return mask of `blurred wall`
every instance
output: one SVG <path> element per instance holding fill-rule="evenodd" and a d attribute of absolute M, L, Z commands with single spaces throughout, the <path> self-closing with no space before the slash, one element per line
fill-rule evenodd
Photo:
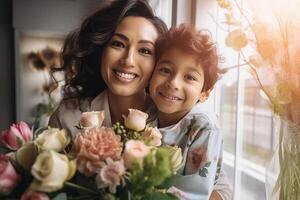
<path fill-rule="evenodd" d="M 24 50 L 28 47 L 30 51 L 37 51 L 40 47 L 47 46 L 47 40 L 50 44 L 53 39 L 62 39 L 71 31 L 79 27 L 83 19 L 99 7 L 110 1 L 108 0 L 29 0 L 13 0 L 13 20 L 15 51 L 16 97 L 16 120 L 23 120 L 29 123 L 33 123 L 34 117 L 32 113 L 38 103 L 44 102 L 44 97 L 41 93 L 44 84 L 43 80 L 44 74 L 40 73 L 34 73 L 27 68 L 26 56 L 29 53 Z M 35 38 L 34 42 L 29 43 L 30 49 L 23 38 Z M 42 38 L 45 44 L 36 42 Z"/>
<path fill-rule="evenodd" d="M 8 127 L 15 119 L 15 100 L 14 85 L 15 81 L 14 76 L 14 35 L 12 25 L 12 1 L 0 1 L 0 131 Z"/>

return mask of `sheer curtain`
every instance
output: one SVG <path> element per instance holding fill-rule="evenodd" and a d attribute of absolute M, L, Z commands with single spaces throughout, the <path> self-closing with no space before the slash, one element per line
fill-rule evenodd
<path fill-rule="evenodd" d="M 208 29 L 211 33 L 217 44 L 219 53 L 224 59 L 220 66 L 223 69 L 227 68 L 228 72 L 224 74 L 217 84 L 212 95 L 209 100 L 211 105 L 209 109 L 214 110 L 219 116 L 220 126 L 224 139 L 224 169 L 233 187 L 235 200 L 243 199 L 244 200 L 262 200 L 266 199 L 265 190 L 265 170 L 269 163 L 276 143 L 274 140 L 274 127 L 272 113 L 267 99 L 265 99 L 256 82 L 252 76 L 249 69 L 241 57 L 238 53 L 228 48 L 225 44 L 225 40 L 227 33 L 226 27 L 221 23 L 225 21 L 224 13 L 219 10 L 216 1 L 208 0 L 196 0 L 196 24 L 197 28 Z M 246 50 L 246 56 L 250 55 L 251 50 Z"/>

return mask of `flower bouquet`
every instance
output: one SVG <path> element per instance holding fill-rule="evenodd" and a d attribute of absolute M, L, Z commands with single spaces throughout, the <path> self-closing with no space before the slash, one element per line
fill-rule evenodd
<path fill-rule="evenodd" d="M 226 45 L 239 52 L 240 57 L 246 62 L 238 66 L 249 65 L 261 89 L 269 101 L 272 108 L 279 121 L 279 138 L 278 151 L 276 155 L 278 160 L 278 173 L 276 173 L 276 163 L 273 163 L 275 167 L 275 173 L 271 173 L 271 177 L 276 177 L 272 187 L 273 193 L 267 199 L 294 200 L 300 199 L 300 98 L 300 42 L 299 38 L 300 30 L 300 17 L 298 9 L 300 5 L 300 2 L 296 0 L 284 0 L 247 1 L 241 3 L 235 0 L 217 0 L 218 5 L 225 13 L 225 24 L 228 28 L 228 34 L 226 38 Z M 247 57 L 249 51 L 251 56 Z M 245 9 L 246 7 L 251 9 Z"/>
<path fill-rule="evenodd" d="M 161 146 L 161 135 L 157 128 L 153 128 L 146 124 L 148 115 L 138 110 L 130 109 L 128 116 L 124 116 L 124 125 L 117 123 L 110 127 L 101 126 L 104 118 L 104 111 L 83 113 L 79 123 L 79 132 L 72 142 L 66 131 L 48 127 L 38 133 L 34 133 L 24 121 L 13 125 L 1 134 L 1 142 L 4 152 L 0 156 L 0 194 L 6 198 L 27 199 L 35 198 L 40 199 L 125 199 L 131 200 L 148 199 L 178 199 L 169 189 L 176 178 L 176 172 L 181 165 L 182 158 L 181 149 L 177 147 Z"/>

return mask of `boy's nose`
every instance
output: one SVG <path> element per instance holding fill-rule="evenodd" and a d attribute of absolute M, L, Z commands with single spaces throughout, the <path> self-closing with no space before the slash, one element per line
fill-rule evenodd
<path fill-rule="evenodd" d="M 167 81 L 166 85 L 168 89 L 178 90 L 180 87 L 180 83 L 178 82 L 180 82 L 178 77 L 171 77 L 173 78 L 169 78 L 171 79 Z"/>

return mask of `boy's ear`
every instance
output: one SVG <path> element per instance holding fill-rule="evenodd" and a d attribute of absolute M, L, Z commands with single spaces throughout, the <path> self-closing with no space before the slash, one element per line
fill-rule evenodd
<path fill-rule="evenodd" d="M 211 91 L 212 90 L 208 90 L 206 91 L 201 93 L 199 99 L 199 100 L 201 103 L 205 102 L 208 98 Z"/>

